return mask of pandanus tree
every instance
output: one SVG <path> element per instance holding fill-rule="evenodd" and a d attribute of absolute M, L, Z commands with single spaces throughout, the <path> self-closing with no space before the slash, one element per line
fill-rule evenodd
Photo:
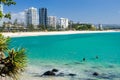
<path fill-rule="evenodd" d="M 18 78 L 22 71 L 23 72 L 24 70 L 26 65 L 27 59 L 26 61 L 25 49 L 16 49 L 12 48 L 14 49 L 9 49 L 9 45 L 10 39 L 9 37 L 4 37 L 1 33 L 0 35 L 0 78 L 1 76 L 0 80 L 4 79 L 5 80 L 5 79 L 12 80 L 18 80 Z M 15 0 L 0 0 L 0 5 L 6 5 L 8 6 L 17 4 L 13 1 Z M 0 19 L 5 18 L 7 18 L 11 19 L 11 17 L 10 13 L 3 14 L 2 10 L 1 9 L 0 7 Z"/>
<path fill-rule="evenodd" d="M 5 57 L 4 54 L 4 50 L 5 52 L 8 48 L 9 43 L 10 39 L 9 37 L 4 37 L 1 33 L 0 36 L 0 54 L 1 54 L 0 58 L 4 58 Z"/>
<path fill-rule="evenodd" d="M 9 79 L 14 80 L 18 80 L 19 78 L 19 76 L 21 73 L 22 72 L 25 70 L 27 60 L 26 57 L 25 53 L 25 49 L 22 48 L 18 49 L 9 49 L 8 47 L 10 40 L 10 38 L 8 37 L 4 37 L 4 36 L 0 34 L 0 53 L 1 51 L 0 56 L 0 75 L 2 80 L 4 76 L 4 79 L 11 80 Z"/>

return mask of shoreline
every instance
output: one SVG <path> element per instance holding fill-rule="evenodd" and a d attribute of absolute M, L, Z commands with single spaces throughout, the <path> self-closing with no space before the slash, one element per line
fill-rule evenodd
<path fill-rule="evenodd" d="M 18 32 L 14 33 L 10 32 L 6 32 L 4 34 L 4 32 L 0 34 L 2 34 L 6 37 L 21 37 L 34 36 L 39 36 L 52 35 L 63 35 L 76 34 L 80 34 L 93 33 L 103 33 L 116 32 L 120 32 L 120 31 L 111 30 L 108 30 L 104 31 L 59 31 L 45 32 Z"/>
<path fill-rule="evenodd" d="M 40 61 L 33 61 L 38 64 L 33 66 L 33 64 L 31 65 L 27 65 L 30 67 L 27 67 L 26 71 L 20 76 L 20 80 L 78 80 L 82 79 L 80 80 L 95 79 L 99 79 L 103 80 L 110 79 L 120 80 L 118 79 L 119 77 L 119 72 L 120 74 L 119 69 L 120 69 L 119 65 L 116 64 L 105 64 L 105 66 L 102 64 L 101 65 L 98 61 L 98 64 L 91 62 L 93 63 L 87 62 L 89 63 L 85 62 L 85 64 L 79 63 L 79 59 L 77 62 L 75 61 L 68 63 L 70 62 L 65 62 L 65 64 L 61 64 L 61 67 L 59 64 L 61 63 L 52 64 L 48 64 L 47 62 L 47 66 L 45 62 L 42 61 L 38 62 Z M 110 30 L 106 31 L 61 31 L 55 32 L 57 31 L 49 32 L 23 32 L 9 33 L 11 32 L 5 33 L 1 33 L 5 36 L 14 37 L 21 37 L 32 36 L 36 36 L 53 35 L 60 35 L 77 34 L 91 34 L 98 33 L 102 34 L 100 33 L 105 33 L 120 32 L 120 31 L 117 31 Z M 60 71 L 56 74 L 61 73 L 63 73 L 63 76 L 46 76 L 41 77 L 40 75 L 44 74 L 43 73 L 52 69 L 54 69 L 54 68 L 59 70 Z M 75 74 L 77 75 L 73 77 L 71 76 L 67 76 L 65 75 L 70 73 Z M 92 75 L 95 71 L 96 72 L 99 74 L 97 77 Z M 72 68 L 71 68 L 68 66 L 72 66 Z M 106 77 L 107 75 L 107 79 Z M 99 34 L 98 35 L 99 37 Z M 73 51 L 72 52 L 73 54 Z M 44 63 L 41 63 L 42 62 Z M 39 64 L 40 63 L 40 66 Z M 107 68 L 106 66 L 107 65 Z"/>

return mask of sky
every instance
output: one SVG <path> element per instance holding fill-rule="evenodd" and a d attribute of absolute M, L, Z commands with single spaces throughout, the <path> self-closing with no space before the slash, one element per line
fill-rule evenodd
<path fill-rule="evenodd" d="M 73 20 L 75 22 L 92 23 L 97 24 L 101 23 L 102 24 L 120 24 L 120 0 L 15 0 L 17 4 L 14 7 L 13 5 L 8 7 L 9 6 L 4 6 L 4 10 L 5 14 L 7 12 L 11 12 L 12 16 L 12 20 L 13 19 L 17 18 L 22 21 L 24 18 L 24 10 L 30 8 L 30 7 L 34 7 L 38 9 L 44 7 L 48 9 L 48 16 L 57 16 L 58 18 L 62 17 L 67 18 L 70 20 Z"/>

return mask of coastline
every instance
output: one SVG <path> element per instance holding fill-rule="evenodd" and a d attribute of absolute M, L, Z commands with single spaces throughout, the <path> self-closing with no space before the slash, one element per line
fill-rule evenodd
<path fill-rule="evenodd" d="M 51 35 L 63 35 L 67 34 L 65 35 L 70 34 L 80 34 L 93 33 L 103 33 L 116 32 L 120 32 L 120 31 L 111 30 L 108 30 L 104 31 L 60 31 L 46 32 L 18 32 L 14 33 L 10 32 L 7 32 L 3 33 L 5 32 L 1 33 L 6 37 L 20 37 L 33 36 L 38 36 Z"/>
<path fill-rule="evenodd" d="M 85 63 L 78 63 L 73 61 L 73 63 L 67 63 L 62 65 L 62 67 L 56 64 L 54 65 L 50 65 L 48 64 L 44 66 L 38 65 L 40 66 L 34 66 L 30 65 L 28 66 L 26 71 L 20 76 L 20 80 L 29 80 L 27 79 L 32 80 L 81 80 L 79 79 L 84 80 L 91 79 L 95 80 L 99 78 L 102 80 L 106 80 L 106 75 L 109 80 L 110 79 L 114 79 L 119 80 L 118 77 L 119 79 L 119 72 L 116 72 L 120 69 L 118 65 L 111 64 L 107 64 L 108 67 L 104 66 L 102 65 L 104 64 L 97 63 L 99 64 L 93 63 L 91 64 L 87 63 L 83 64 Z M 62 31 L 54 32 L 56 31 L 50 32 L 23 32 L 9 33 L 11 32 L 5 33 L 1 33 L 5 36 L 14 37 L 19 37 L 32 36 L 36 36 L 53 35 L 59 35 L 76 34 L 84 34 L 101 33 L 107 33 L 116 32 L 120 32 L 120 31 L 117 31 L 109 30 L 107 31 Z M 65 74 L 73 73 L 74 75 L 74 73 L 78 76 L 73 77 L 69 76 L 47 76 L 43 77 L 39 76 L 41 75 L 46 71 L 50 70 L 51 69 L 52 69 L 55 68 L 59 70 L 59 71 L 64 73 Z M 92 75 L 94 72 L 98 72 L 100 76 L 96 77 Z M 69 66 L 72 66 L 72 68 L 69 68 Z M 43 64 L 40 62 L 38 63 L 37 61 L 36 61 L 38 64 L 40 63 Z M 113 77 L 110 76 L 114 75 L 113 76 Z M 103 75 L 104 73 L 105 75 Z M 77 72 L 78 71 L 80 72 Z M 109 74 L 110 73 L 112 74 Z"/>

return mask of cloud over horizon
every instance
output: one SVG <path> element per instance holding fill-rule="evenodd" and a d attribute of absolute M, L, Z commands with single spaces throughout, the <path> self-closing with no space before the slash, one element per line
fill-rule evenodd
<path fill-rule="evenodd" d="M 18 21 L 18 23 L 20 23 L 24 22 L 25 24 L 25 13 L 23 12 L 19 12 L 17 13 L 11 13 L 11 19 L 10 20 L 8 19 L 4 19 L 5 22 L 8 22 L 9 21 L 13 23 L 15 20 L 16 18 Z"/>
<path fill-rule="evenodd" d="M 18 22 L 25 22 L 25 13 L 23 12 L 20 12 L 16 13 L 11 13 L 11 18 L 12 22 L 16 19 L 18 19 Z"/>

